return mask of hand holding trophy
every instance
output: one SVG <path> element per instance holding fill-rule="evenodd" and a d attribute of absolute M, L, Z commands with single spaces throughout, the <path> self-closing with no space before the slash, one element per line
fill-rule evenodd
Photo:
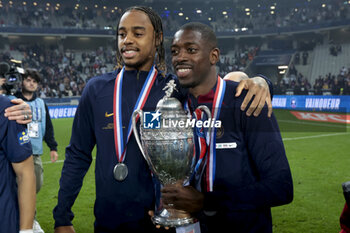
<path fill-rule="evenodd" d="M 158 102 L 155 112 L 144 112 L 141 110 L 135 110 L 133 114 L 132 121 L 134 134 L 139 147 L 153 174 L 157 176 L 162 185 L 173 184 L 183 180 L 187 181 L 194 169 L 195 164 L 193 128 L 194 122 L 191 118 L 191 115 L 186 113 L 181 104 L 177 99 L 171 97 L 176 85 L 172 79 L 163 90 L 166 89 L 166 95 Z M 172 208 L 170 204 L 165 210 L 160 197 L 160 206 L 156 211 L 152 219 L 155 224 L 165 227 L 178 227 L 193 223 L 195 220 L 185 211 Z M 199 106 L 198 108 L 205 112 L 208 118 L 211 119 L 211 114 L 209 109 L 205 106 Z M 140 119 L 140 140 L 136 124 L 138 116 Z M 155 125 L 153 120 L 157 120 Z"/>

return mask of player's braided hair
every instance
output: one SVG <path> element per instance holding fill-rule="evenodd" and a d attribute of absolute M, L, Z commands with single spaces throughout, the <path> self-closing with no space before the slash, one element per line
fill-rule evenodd
<path fill-rule="evenodd" d="M 164 75 L 166 72 L 165 51 L 163 43 L 163 30 L 161 18 L 155 11 L 150 8 L 143 6 L 133 6 L 128 8 L 123 12 L 122 17 L 126 12 L 133 11 L 140 11 L 145 13 L 149 18 L 151 22 L 154 29 L 156 41 L 157 39 L 159 42 L 156 48 L 156 54 L 155 63 L 159 71 L 161 71 Z M 117 26 L 116 39 L 116 51 L 117 67 L 115 68 L 121 68 L 123 65 L 123 61 L 120 53 L 118 47 L 118 30 L 120 22 L 120 19 Z"/>

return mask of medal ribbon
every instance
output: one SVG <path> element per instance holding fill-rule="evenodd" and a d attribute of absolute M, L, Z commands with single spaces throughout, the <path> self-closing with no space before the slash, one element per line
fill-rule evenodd
<path fill-rule="evenodd" d="M 193 178 L 194 174 L 196 174 L 199 169 L 204 157 L 205 157 L 207 149 L 206 137 L 204 136 L 204 132 L 203 128 L 201 129 L 194 128 L 194 139 L 195 141 L 197 137 L 199 147 L 198 150 L 200 153 L 198 157 L 198 160 L 195 166 L 194 171 L 192 175 L 191 179 Z M 184 105 L 184 108 L 187 112 L 188 117 L 192 119 L 192 114 L 197 121 L 203 118 L 204 113 L 203 112 L 201 109 L 197 109 L 191 114 L 191 112 L 189 106 L 189 101 L 186 101 Z M 194 147 L 193 157 L 194 156 L 196 156 L 196 147 Z M 200 130 L 200 133 L 198 133 L 198 130 Z"/>
<path fill-rule="evenodd" d="M 114 116 L 113 114 L 114 128 L 114 137 L 116 153 L 118 162 L 121 163 L 125 160 L 126 146 L 128 142 L 132 132 L 132 115 L 130 118 L 127 134 L 127 140 L 125 144 L 123 141 L 122 116 L 122 87 L 123 77 L 125 70 L 124 66 L 118 74 L 115 81 L 114 96 L 113 110 Z M 149 72 L 146 80 L 139 95 L 133 111 L 140 109 L 142 109 L 147 99 L 154 82 L 156 78 L 158 73 L 154 65 Z"/>
<path fill-rule="evenodd" d="M 207 156 L 207 168 L 206 173 L 207 191 L 209 192 L 213 191 L 213 185 L 215 177 L 216 163 L 216 134 L 217 130 L 218 129 L 214 128 L 211 133 L 210 137 L 209 152 L 209 156 Z M 218 118 L 219 120 L 221 106 L 223 101 L 226 87 L 226 82 L 218 76 L 217 86 L 216 89 L 213 102 L 212 109 L 212 120 L 215 122 Z"/>
<path fill-rule="evenodd" d="M 200 154 L 194 170 L 194 173 L 197 173 L 200 166 L 206 154 L 207 150 L 207 145 L 204 133 L 205 135 L 205 133 L 202 127 L 202 129 L 196 129 L 196 133 L 198 141 L 199 149 L 198 147 Z M 203 111 L 200 109 L 196 109 L 194 113 L 193 113 L 197 121 L 203 119 Z"/>

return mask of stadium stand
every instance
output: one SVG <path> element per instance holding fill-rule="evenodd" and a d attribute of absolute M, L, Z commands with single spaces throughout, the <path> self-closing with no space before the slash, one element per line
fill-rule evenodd
<path fill-rule="evenodd" d="M 44 79 L 41 84 L 40 95 L 42 97 L 54 97 L 75 96 L 80 95 L 87 80 L 96 75 L 112 70 L 114 62 L 114 54 L 111 49 L 105 50 L 101 47 L 95 51 L 81 51 L 65 50 L 61 52 L 56 48 L 46 48 L 44 49 L 38 46 L 32 46 L 20 45 L 16 48 L 14 48 L 7 52 L 0 52 L 0 60 L 9 62 L 10 57 L 11 58 L 22 61 L 23 67 L 29 67 L 38 69 L 43 75 Z"/>
<path fill-rule="evenodd" d="M 187 2 L 182 2 L 181 5 L 176 2 L 159 1 L 155 4 L 148 4 L 155 8 L 163 18 L 165 27 L 170 34 L 174 32 L 177 28 L 188 20 L 195 21 L 200 21 L 211 24 L 216 32 L 224 34 L 240 33 L 244 34 L 248 33 L 255 34 L 278 32 L 293 31 L 300 29 L 307 30 L 323 27 L 327 27 L 337 25 L 346 25 L 350 19 L 348 2 L 340 0 L 331 0 L 321 4 L 317 1 L 310 1 L 299 0 L 291 2 L 287 2 L 283 4 L 278 4 L 272 1 L 266 4 L 257 4 L 252 1 L 248 1 L 244 4 L 233 7 L 227 7 L 228 1 L 220 1 L 218 5 L 213 2 L 206 2 L 206 4 Z M 102 1 L 100 5 L 92 2 L 82 2 L 78 1 L 74 4 L 70 1 L 60 1 L 61 3 L 52 2 L 18 1 L 16 0 L 2 3 L 0 9 L 0 25 L 8 27 L 68 28 L 85 29 L 108 29 L 113 28 L 123 9 L 130 5 L 131 1 L 122 1 L 118 2 L 118 6 L 112 5 L 113 2 Z"/>
<path fill-rule="evenodd" d="M 162 17 L 166 36 L 166 48 L 171 42 L 171 36 L 180 25 L 189 21 L 198 21 L 211 25 L 218 35 L 221 52 L 220 62 L 216 65 L 221 76 L 231 71 L 244 71 L 253 76 L 259 73 L 267 75 L 276 85 L 277 92 L 283 94 L 346 94 L 349 81 L 349 71 L 343 71 L 350 67 L 350 41 L 345 40 L 341 41 L 332 38 L 332 34 L 349 39 L 350 29 L 350 1 L 330 0 L 321 3 L 317 1 L 299 0 L 282 4 L 271 1 L 261 4 L 254 1 L 237 2 L 234 7 L 230 1 L 220 0 L 215 3 L 209 1 L 204 4 L 199 1 L 185 2 L 180 3 L 159 0 L 143 2 L 158 11 Z M 93 76 L 113 69 L 115 62 L 114 54 L 115 46 L 115 26 L 123 10 L 134 3 L 130 1 L 118 1 L 117 5 L 111 1 L 88 2 L 62 0 L 57 2 L 50 1 L 0 1 L 0 62 L 10 58 L 22 60 L 25 67 L 38 68 L 44 75 L 45 79 L 41 91 L 41 97 L 56 97 L 80 95 L 87 80 Z M 278 64 L 256 66 L 267 53 L 276 54 L 274 59 L 282 61 Z M 171 71 L 170 59 L 167 55 L 167 67 Z M 287 70 L 280 70 L 277 66 L 287 66 Z M 340 86 L 338 91 L 333 86 Z M 304 62 L 305 53 L 307 57 Z"/>
<path fill-rule="evenodd" d="M 322 76 L 328 73 L 334 74 L 338 74 L 338 73 L 342 68 L 343 67 L 350 67 L 350 44 L 342 44 L 341 47 L 341 51 L 337 52 L 337 56 L 331 55 L 330 50 L 331 46 L 327 44 L 322 44 L 324 45 L 318 45 L 315 49 L 315 59 L 313 60 L 310 81 L 313 82 L 320 76 Z"/>

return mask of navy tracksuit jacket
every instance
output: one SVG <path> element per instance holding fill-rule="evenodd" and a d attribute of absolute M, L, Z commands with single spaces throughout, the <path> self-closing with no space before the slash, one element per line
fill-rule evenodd
<path fill-rule="evenodd" d="M 205 192 L 205 173 L 196 182 L 195 186 L 201 186 L 205 196 L 204 205 L 204 212 L 198 214 L 201 224 L 202 233 L 208 232 L 271 233 L 272 229 L 271 207 L 286 204 L 293 200 L 293 184 L 289 165 L 286 156 L 278 125 L 273 114 L 271 118 L 267 118 L 267 109 L 266 105 L 258 117 L 251 116 L 247 117 L 245 112 L 240 110 L 246 91 L 239 97 L 234 97 L 238 83 L 226 81 L 226 89 L 219 117 L 223 125 L 218 131 L 216 138 L 216 172 L 213 187 L 213 192 Z M 189 94 L 191 108 L 195 109 L 198 105 L 206 105 L 211 110 L 216 86 L 208 94 L 195 98 Z M 224 143 L 231 143 L 231 148 L 218 149 Z"/>
<path fill-rule="evenodd" d="M 95 232 L 149 232 L 156 230 L 147 212 L 154 209 L 154 202 L 155 193 L 151 175 L 149 168 L 139 149 L 133 134 L 128 142 L 126 157 L 124 162 L 127 166 L 129 174 L 125 180 L 121 182 L 114 179 L 113 168 L 117 164 L 117 160 L 114 143 L 113 122 L 113 98 L 115 79 L 119 70 L 91 79 L 87 84 L 83 92 L 74 120 L 70 144 L 66 149 L 66 158 L 63 166 L 58 197 L 58 203 L 54 210 L 55 227 L 69 225 L 74 217 L 71 208 L 81 188 L 84 177 L 92 161 L 91 152 L 96 144 L 97 148 L 95 173 L 96 185 L 96 198 L 94 210 L 95 218 Z M 130 118 L 139 94 L 149 72 L 136 71 L 125 71 L 122 88 L 123 97 L 122 108 L 124 141 L 125 141 Z M 143 110 L 148 111 L 154 111 L 157 103 L 164 95 L 163 87 L 173 77 L 169 74 L 166 78 L 158 74 Z"/>

